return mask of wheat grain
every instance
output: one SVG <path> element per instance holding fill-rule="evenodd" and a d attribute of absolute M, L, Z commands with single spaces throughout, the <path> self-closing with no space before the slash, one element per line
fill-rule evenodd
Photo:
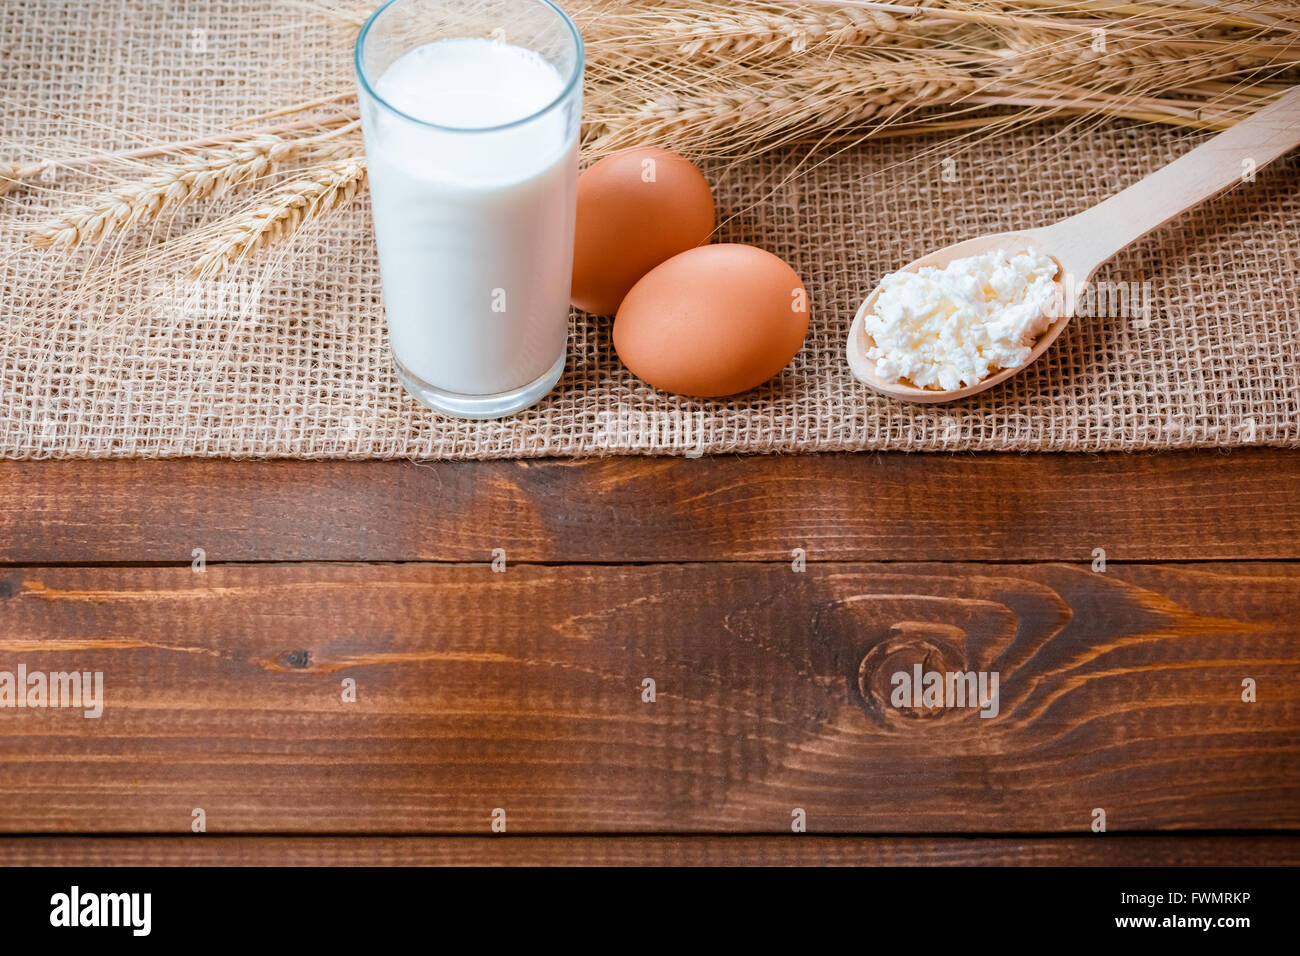
<path fill-rule="evenodd" d="M 194 266 L 193 275 L 204 277 L 214 276 L 245 257 L 293 235 L 306 223 L 319 216 L 347 205 L 366 181 L 365 160 L 354 155 L 331 161 L 284 185 L 266 200 L 221 224 Z"/>
<path fill-rule="evenodd" d="M 39 223 L 31 229 L 31 241 L 39 248 L 69 248 L 84 242 L 101 240 L 159 216 L 163 212 L 205 198 L 218 196 L 261 178 L 314 143 L 314 139 L 289 139 L 268 135 L 257 137 L 239 146 L 187 158 L 158 170 L 143 180 L 127 183 L 100 195 L 88 203 L 69 210 L 56 218 Z"/>

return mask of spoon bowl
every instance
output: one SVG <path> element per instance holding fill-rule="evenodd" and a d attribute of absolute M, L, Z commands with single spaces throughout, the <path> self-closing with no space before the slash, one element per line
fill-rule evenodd
<path fill-rule="evenodd" d="M 1034 250 L 1050 257 L 1058 266 L 1057 282 L 1061 311 L 1048 329 L 1037 339 L 1024 364 L 1000 370 L 978 382 L 952 390 L 930 389 L 881 378 L 866 351 L 875 344 L 865 332 L 865 317 L 873 312 L 881 290 L 879 286 L 863 303 L 852 321 L 846 344 L 846 358 L 854 376 L 875 391 L 900 400 L 921 403 L 939 403 L 963 399 L 993 387 L 1015 375 L 1042 356 L 1063 331 L 1077 311 L 1079 294 L 1106 262 L 1157 227 L 1246 179 L 1245 172 L 1258 169 L 1300 145 L 1300 88 L 1291 88 L 1265 107 L 1132 186 L 1081 213 L 1042 228 L 984 235 L 931 252 L 897 271 L 913 271 L 926 266 L 944 266 L 954 260 L 998 250 L 1011 254 Z"/>
<path fill-rule="evenodd" d="M 889 381 L 878 376 L 874 362 L 866 353 L 876 343 L 865 330 L 865 318 L 874 311 L 881 289 L 878 285 L 856 313 L 850 328 L 847 350 L 848 363 L 854 376 L 873 390 L 896 399 L 918 403 L 938 403 L 960 400 L 995 386 L 1016 374 L 1040 357 L 1061 333 L 1073 316 L 1075 303 L 1062 300 L 1064 307 L 1055 321 L 1038 339 L 1027 361 L 1022 365 L 1000 370 L 976 383 L 951 390 L 925 389 L 899 381 Z M 1062 262 L 1046 248 L 1037 231 L 992 234 L 960 242 L 929 253 L 897 271 L 913 272 L 923 267 L 943 267 L 953 260 L 1001 250 L 1010 255 L 1031 251 L 1047 254 L 1058 266 L 1057 284 L 1060 288 L 1066 272 Z M 1067 291 L 1073 284 L 1066 284 Z"/>

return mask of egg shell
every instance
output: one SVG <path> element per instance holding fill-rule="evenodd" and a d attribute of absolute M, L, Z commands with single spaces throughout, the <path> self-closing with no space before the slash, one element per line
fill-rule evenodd
<path fill-rule="evenodd" d="M 787 263 L 769 252 L 744 244 L 718 244 L 692 249 L 667 260 L 642 278 L 624 298 L 613 327 L 613 342 L 620 359 L 637 377 L 662 390 L 695 397 L 721 397 L 750 390 L 779 373 L 801 348 L 808 329 L 811 304 L 801 279 Z"/>
<path fill-rule="evenodd" d="M 583 172 L 578 179 L 574 261 L 571 302 L 581 310 L 600 315 L 613 315 L 632 286 L 654 267 L 677 254 L 707 242 L 715 227 L 715 206 L 709 184 L 697 167 L 676 153 L 656 148 L 635 148 L 605 156 Z"/>

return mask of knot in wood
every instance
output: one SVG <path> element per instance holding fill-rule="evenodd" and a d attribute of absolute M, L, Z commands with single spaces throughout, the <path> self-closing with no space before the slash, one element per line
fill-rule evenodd
<path fill-rule="evenodd" d="M 906 673 L 910 680 L 919 665 L 921 673 L 933 671 L 941 672 L 964 671 L 966 667 L 964 648 L 965 631 L 954 626 L 932 622 L 899 621 L 868 649 L 858 666 L 858 688 L 864 710 L 877 722 L 888 725 L 903 721 L 943 719 L 953 715 L 950 710 L 908 706 L 895 706 L 891 701 L 896 674 Z"/>

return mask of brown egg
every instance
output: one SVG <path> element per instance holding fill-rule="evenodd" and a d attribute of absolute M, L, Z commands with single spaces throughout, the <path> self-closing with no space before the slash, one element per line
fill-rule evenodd
<path fill-rule="evenodd" d="M 581 310 L 600 315 L 613 315 L 630 288 L 649 271 L 672 256 L 707 242 L 715 226 L 715 208 L 709 185 L 700 171 L 689 161 L 670 151 L 654 148 L 639 148 L 622 151 L 600 159 L 580 175 L 577 188 L 577 213 L 571 302 Z"/>
<path fill-rule="evenodd" d="M 659 265 L 636 284 L 622 302 L 613 327 L 613 343 L 620 358 L 635 375 L 659 389 L 694 397 L 719 397 L 743 392 L 758 386 L 781 371 L 801 348 L 809 326 L 810 302 L 799 276 L 782 259 L 758 248 L 740 244 L 718 244 L 688 250 Z"/>

